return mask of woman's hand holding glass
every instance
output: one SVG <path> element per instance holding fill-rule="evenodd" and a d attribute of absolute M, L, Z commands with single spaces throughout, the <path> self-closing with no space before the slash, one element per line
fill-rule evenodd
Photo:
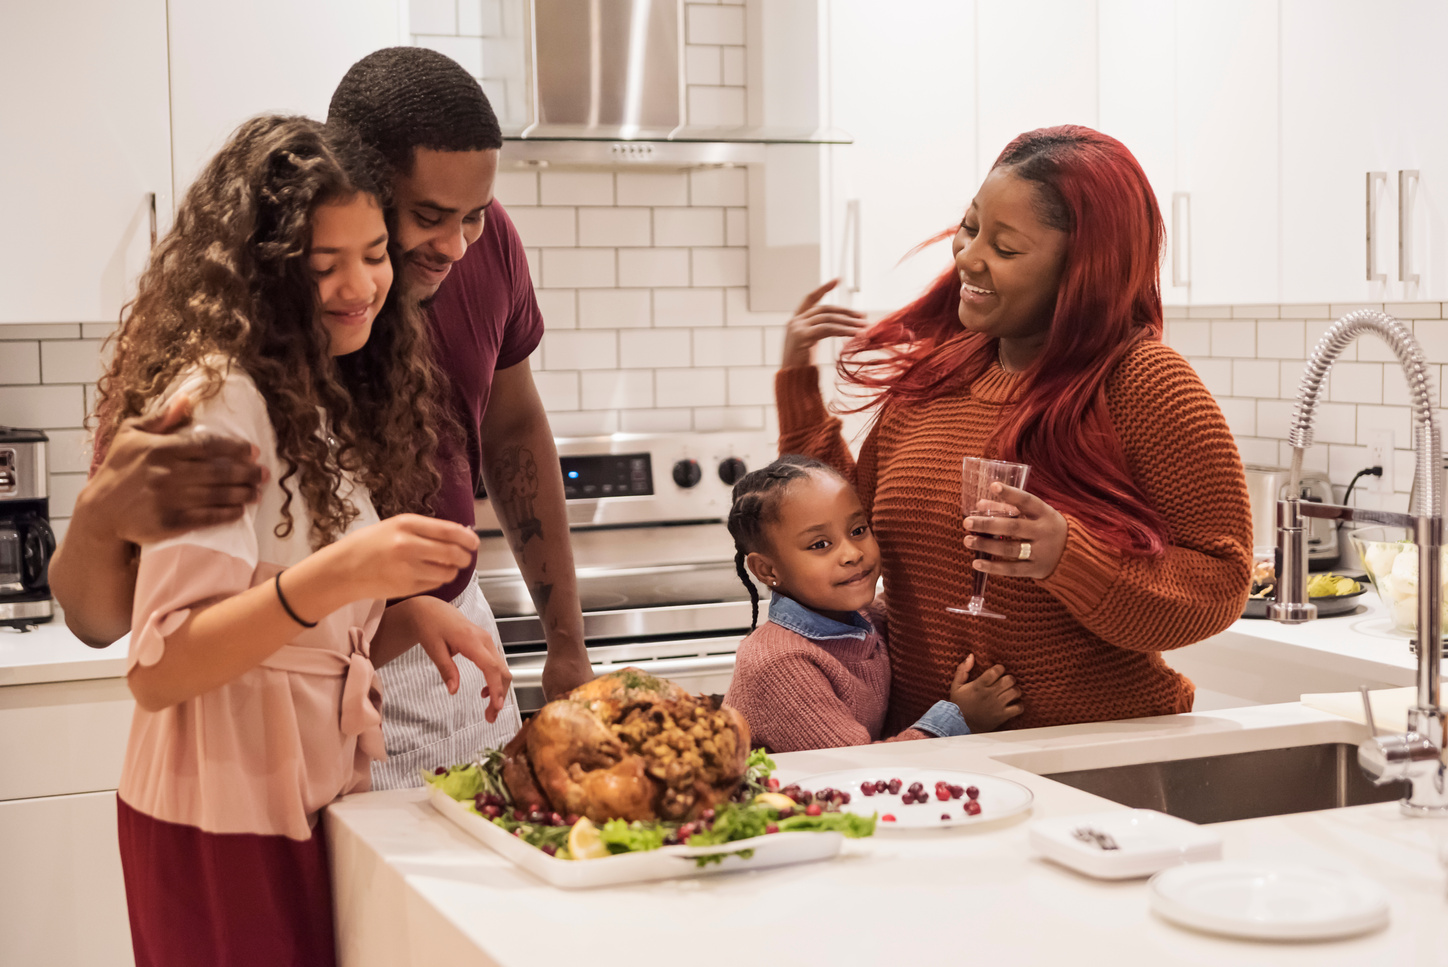
<path fill-rule="evenodd" d="M 972 568 L 987 574 L 1011 577 L 1048 578 L 1055 570 L 1066 547 L 1067 525 L 1066 518 L 1040 498 L 1024 490 L 994 482 L 989 488 L 992 499 L 982 499 L 977 507 L 978 514 L 965 518 L 965 548 L 977 553 Z"/>

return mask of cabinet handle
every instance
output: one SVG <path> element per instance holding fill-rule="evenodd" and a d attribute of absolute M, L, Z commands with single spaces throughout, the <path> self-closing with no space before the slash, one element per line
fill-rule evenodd
<path fill-rule="evenodd" d="M 838 276 L 843 280 L 848 279 L 843 291 L 853 294 L 861 291 L 861 271 L 862 261 L 860 231 L 860 203 L 858 199 L 852 199 L 846 202 L 845 216 L 841 241 L 841 252 Z"/>
<path fill-rule="evenodd" d="M 150 248 L 154 249 L 157 243 L 158 235 L 157 206 L 157 194 L 154 192 L 148 192 L 149 222 L 149 230 Z"/>
<path fill-rule="evenodd" d="M 1376 187 L 1379 182 L 1386 186 L 1387 173 L 1370 171 L 1366 176 L 1366 279 L 1370 282 L 1380 281 L 1386 282 L 1386 273 L 1380 273 L 1377 269 L 1375 234 L 1377 211 L 1377 194 Z"/>
<path fill-rule="evenodd" d="M 1399 280 L 1405 283 L 1416 284 L 1420 282 L 1420 273 L 1410 271 L 1410 267 L 1414 261 L 1412 253 L 1413 231 L 1410 185 L 1415 191 L 1419 183 L 1420 175 L 1419 170 L 1399 170 L 1398 175 L 1399 210 L 1398 215 L 1398 254 Z"/>
<path fill-rule="evenodd" d="M 1174 192 L 1171 199 L 1171 208 L 1172 282 L 1173 286 L 1189 286 L 1191 282 L 1190 273 L 1189 244 L 1186 233 L 1189 229 L 1190 221 L 1190 192 Z"/>

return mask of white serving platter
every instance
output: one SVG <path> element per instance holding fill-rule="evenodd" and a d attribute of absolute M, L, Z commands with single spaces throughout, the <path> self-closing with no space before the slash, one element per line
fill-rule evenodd
<path fill-rule="evenodd" d="M 761 869 L 834 858 L 841 851 L 845 837 L 839 832 L 785 832 L 708 847 L 668 846 L 655 850 L 577 861 L 551 857 L 474 812 L 433 785 L 428 787 L 429 800 L 435 809 L 454 824 L 525 871 L 554 886 L 566 889 L 575 889 Z M 700 867 L 697 857 L 725 854 L 723 861 Z M 752 849 L 753 855 L 745 859 L 737 853 Z"/>
<path fill-rule="evenodd" d="M 1128 809 L 1035 820 L 1030 826 L 1029 839 L 1033 848 L 1045 858 L 1092 877 L 1103 879 L 1124 879 L 1146 877 L 1165 869 L 1187 863 L 1220 860 L 1222 853 L 1222 839 L 1216 832 L 1188 821 L 1153 810 Z M 1092 830 L 1109 836 L 1118 848 L 1106 849 L 1072 835 L 1079 829 Z"/>
<path fill-rule="evenodd" d="M 879 814 L 876 831 L 950 828 L 990 822 L 1025 812 L 1032 808 L 1033 794 L 1029 789 L 1013 781 L 989 775 L 945 770 L 927 770 L 915 768 L 876 768 L 872 767 L 820 774 L 801 779 L 796 784 L 812 793 L 828 787 L 850 793 L 851 801 L 839 808 L 861 815 Z M 937 781 L 978 789 L 982 812 L 974 817 L 964 812 L 965 799 L 938 800 L 933 793 Z M 902 783 L 900 794 L 878 793 L 866 797 L 861 790 L 863 783 L 898 778 Z M 903 796 L 910 784 L 917 781 L 922 783 L 929 798 L 926 803 L 903 804 Z"/>
<path fill-rule="evenodd" d="M 1350 937 L 1380 928 L 1389 922 L 1390 910 L 1387 895 L 1375 882 L 1360 876 L 1324 869 L 1288 866 L 1260 866 L 1229 862 L 1215 862 L 1176 867 L 1157 874 L 1149 882 L 1151 908 L 1164 919 L 1194 929 L 1241 938 L 1269 940 L 1323 940 Z"/>

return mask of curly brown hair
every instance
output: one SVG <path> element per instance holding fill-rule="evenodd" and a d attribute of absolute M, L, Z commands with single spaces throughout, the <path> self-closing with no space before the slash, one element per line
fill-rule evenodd
<path fill-rule="evenodd" d="M 114 336 L 114 355 L 100 383 L 95 412 L 98 448 L 106 446 L 122 420 L 140 414 L 187 370 L 195 367 L 207 375 L 201 398 L 216 394 L 232 365 L 249 375 L 264 398 L 285 472 L 279 481 L 285 496 L 277 537 L 292 533 L 292 478 L 312 516 L 310 542 L 316 548 L 337 539 L 359 513 L 341 494 L 343 471 L 352 472 L 369 491 L 380 515 L 429 510 L 441 478 L 434 466 L 439 434 L 448 424 L 438 400 L 440 381 L 421 310 L 393 286 L 363 348 L 342 358 L 329 355 L 329 337 L 317 313 L 317 289 L 307 264 L 312 213 L 318 205 L 369 194 L 386 210 L 385 163 L 347 128 L 298 117 L 266 116 L 244 123 L 188 190 L 173 227 L 159 243 Z"/>

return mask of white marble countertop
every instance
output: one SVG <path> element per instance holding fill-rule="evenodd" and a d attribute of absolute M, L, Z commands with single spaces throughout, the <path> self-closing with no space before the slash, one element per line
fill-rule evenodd
<path fill-rule="evenodd" d="M 1329 943 L 1262 943 L 1221 938 L 1178 928 L 1150 914 L 1145 880 L 1098 882 L 1031 856 L 1026 820 L 915 834 L 887 833 L 853 844 L 836 860 L 791 867 L 575 892 L 557 890 L 521 871 L 435 814 L 418 789 L 357 795 L 330 806 L 327 822 L 333 857 L 341 964 L 347 967 L 393 964 L 735 965 L 755 959 L 820 964 L 1180 964 L 1261 967 L 1383 964 L 1448 965 L 1448 890 L 1433 850 L 1444 824 L 1403 818 L 1392 803 L 1219 824 L 1226 859 L 1268 864 L 1305 864 L 1366 875 L 1391 894 L 1392 924 L 1378 933 Z M 963 770 L 1008 777 L 1034 790 L 1036 818 L 1122 807 L 1036 775 L 1045 772 L 1329 741 L 1357 742 L 1364 728 L 1296 704 L 803 753 L 777 757 L 785 781 L 836 769 L 878 765 L 882 772 L 913 767 Z"/>
<path fill-rule="evenodd" d="M 124 637 L 106 648 L 93 648 L 86 645 L 66 627 L 63 614 L 58 610 L 53 619 L 26 633 L 0 627 L 0 686 L 124 677 L 125 673 L 129 636 Z"/>

